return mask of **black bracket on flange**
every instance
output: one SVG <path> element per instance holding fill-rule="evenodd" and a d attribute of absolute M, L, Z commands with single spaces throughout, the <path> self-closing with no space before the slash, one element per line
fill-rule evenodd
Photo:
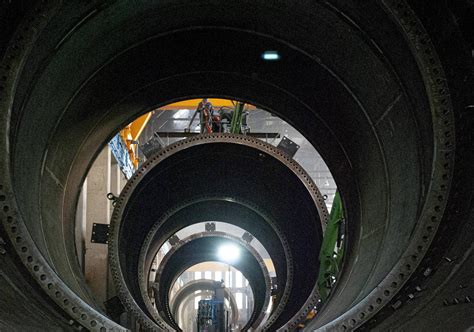
<path fill-rule="evenodd" d="M 278 148 L 288 154 L 292 159 L 298 150 L 299 150 L 300 146 L 294 142 L 289 139 L 288 137 L 284 136 L 280 142 L 277 147 Z"/>
<path fill-rule="evenodd" d="M 109 230 L 110 225 L 108 224 L 104 224 L 94 223 L 92 229 L 91 242 L 93 243 L 108 244 Z"/>

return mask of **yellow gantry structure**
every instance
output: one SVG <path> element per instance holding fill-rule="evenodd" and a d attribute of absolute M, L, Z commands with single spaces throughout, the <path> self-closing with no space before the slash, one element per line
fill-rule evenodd
<path fill-rule="evenodd" d="M 170 104 L 160 108 L 166 110 L 189 109 L 196 109 L 198 105 L 202 98 L 197 99 L 191 99 Z M 211 102 L 214 108 L 229 107 L 234 108 L 236 101 L 228 99 L 212 98 L 208 98 L 208 101 Z M 256 107 L 250 104 L 246 104 L 246 109 L 254 110 Z"/>
<path fill-rule="evenodd" d="M 121 130 L 120 133 L 124 141 L 132 162 L 135 168 L 138 168 L 139 161 L 138 156 L 138 146 L 136 143 L 140 135 L 151 117 L 153 112 L 149 112 L 141 116 Z"/>
<path fill-rule="evenodd" d="M 124 141 L 132 162 L 135 168 L 138 168 L 139 162 L 137 148 L 138 150 L 137 140 L 150 119 L 153 112 L 149 112 L 139 117 L 120 131 L 120 134 Z M 202 98 L 197 99 L 191 99 L 169 104 L 160 109 L 167 110 L 189 109 L 193 110 L 196 109 Z M 236 102 L 230 99 L 208 98 L 209 102 L 211 102 L 214 108 L 227 107 L 234 108 Z M 246 109 L 255 110 L 255 106 L 246 103 Z"/>

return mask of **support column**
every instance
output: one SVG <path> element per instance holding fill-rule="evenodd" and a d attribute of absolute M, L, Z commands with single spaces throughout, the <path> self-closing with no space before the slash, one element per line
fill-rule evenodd
<path fill-rule="evenodd" d="M 86 236 L 85 243 L 86 249 L 84 261 L 84 271 L 86 281 L 99 304 L 107 300 L 108 280 L 108 249 L 106 244 L 97 244 L 91 242 L 92 228 L 94 223 L 109 224 L 110 220 L 110 203 L 106 195 L 110 192 L 111 176 L 111 153 L 107 146 L 98 156 L 90 170 L 87 179 L 87 211 Z"/>

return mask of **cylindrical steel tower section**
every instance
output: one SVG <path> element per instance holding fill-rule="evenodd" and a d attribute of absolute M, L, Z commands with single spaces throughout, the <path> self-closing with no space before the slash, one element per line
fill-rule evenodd
<path fill-rule="evenodd" d="M 437 328 L 454 316 L 452 323 L 461 331 L 470 327 L 463 317 L 473 316 L 469 306 L 443 307 L 441 289 L 450 294 L 459 289 L 458 274 L 469 275 L 473 223 L 472 128 L 473 83 L 471 46 L 466 41 L 473 33 L 462 28 L 459 11 L 454 4 L 467 7 L 473 1 L 357 0 L 336 1 L 248 0 L 98 1 L 6 1 L 9 16 L 0 11 L 0 56 L 0 224 L 1 249 L 0 312 L 16 312 L 0 318 L 6 329 L 45 328 L 51 331 L 70 328 L 70 322 L 94 331 L 125 330 L 104 313 L 87 286 L 74 245 L 76 208 L 81 185 L 94 158 L 116 132 L 138 116 L 171 102 L 204 96 L 229 98 L 251 103 L 276 115 L 295 127 L 318 150 L 334 176 L 345 207 L 347 238 L 344 263 L 332 293 L 308 329 L 346 330 L 388 322 L 392 326 L 419 323 L 418 317 L 424 317 L 423 326 Z M 275 158 L 245 145 L 215 143 L 210 142 L 171 153 L 163 162 L 169 166 L 141 170 L 136 179 L 147 179 L 160 170 L 165 181 L 155 186 L 142 186 L 149 199 L 142 202 L 151 215 L 137 216 L 137 227 L 131 227 L 129 221 L 118 227 L 114 245 L 129 251 L 115 257 L 124 293 L 125 289 L 141 309 L 138 276 L 139 251 L 152 225 L 166 212 L 179 208 L 179 193 L 190 193 L 186 200 L 199 200 L 210 186 L 218 197 L 243 198 L 242 202 L 254 202 L 277 225 L 272 240 L 281 232 L 286 236 L 293 266 L 301 266 L 300 255 L 307 260 L 302 268 L 309 279 L 295 287 L 298 269 L 287 275 L 287 283 L 293 279 L 287 306 L 297 314 L 313 290 L 321 232 L 306 199 L 295 201 L 305 186 L 292 180 L 287 184 L 296 192 L 285 195 L 289 169 L 279 165 Z M 292 330 L 292 317 L 285 310 L 273 324 Z M 131 191 L 124 220 L 138 211 Z M 282 223 L 278 220 L 290 219 L 290 211 L 303 214 L 300 224 Z M 225 164 L 226 168 L 210 169 L 209 155 Z M 270 50 L 280 55 L 276 61 L 266 61 L 261 55 Z M 453 265 L 443 257 L 466 257 Z M 230 186 L 216 181 L 221 175 L 230 178 Z M 412 302 L 411 296 L 422 287 L 424 294 Z M 286 244 L 282 243 L 273 255 L 284 253 Z M 236 153 L 229 155 L 222 146 L 231 146 Z M 262 172 L 267 162 L 278 166 Z M 203 52 L 203 45 L 212 45 L 211 51 Z M 243 156 L 254 168 L 240 161 Z M 257 181 L 254 171 L 264 178 Z M 281 263 L 282 272 L 290 265 Z"/>
<path fill-rule="evenodd" d="M 256 139 L 240 135 L 214 134 L 193 138 L 173 144 L 146 162 L 126 186 L 117 202 L 112 219 L 110 247 L 109 253 L 115 280 L 124 304 L 151 327 L 153 323 L 143 315 L 149 314 L 139 285 L 144 280 L 136 275 L 147 275 L 147 262 L 139 258 L 147 256 L 146 250 L 156 236 L 166 239 L 176 232 L 177 213 L 186 211 L 190 201 L 199 201 L 200 212 L 191 219 L 181 219 L 182 227 L 198 222 L 214 220 L 231 222 L 243 212 L 255 218 L 236 222 L 257 237 L 264 239 L 264 243 L 275 256 L 276 261 L 286 263 L 278 265 L 278 273 L 290 277 L 281 287 L 283 292 L 279 299 L 282 303 L 266 323 L 266 329 L 272 330 L 296 317 L 303 315 L 317 303 L 318 295 L 315 284 L 319 269 L 318 255 L 322 236 L 322 228 L 328 216 L 322 197 L 306 172 L 283 152 L 271 145 Z M 228 209 L 211 211 L 217 202 Z M 179 208 L 168 212 L 173 205 Z M 248 206 L 239 202 L 252 202 Z M 170 278 L 164 287 L 169 287 Z M 202 199 L 211 196 L 215 199 Z M 167 227 L 168 220 L 172 225 Z"/>
<path fill-rule="evenodd" d="M 172 248 L 163 259 L 157 272 L 155 281 L 158 285 L 158 298 L 155 299 L 158 312 L 164 312 L 162 318 L 171 326 L 179 330 L 178 326 L 172 315 L 169 299 L 170 291 L 178 276 L 191 266 L 201 263 L 211 261 L 224 262 L 218 255 L 219 248 L 224 245 L 232 244 L 239 248 L 240 254 L 240 258 L 231 264 L 235 269 L 239 270 L 248 281 L 253 293 L 255 306 L 249 320 L 242 330 L 246 331 L 250 328 L 257 330 L 263 330 L 261 324 L 265 316 L 265 311 L 268 306 L 270 298 L 270 280 L 268 272 L 262 259 L 257 252 L 243 241 L 223 233 L 217 232 L 205 232 L 196 234 L 186 239 Z"/>
<path fill-rule="evenodd" d="M 146 287 L 148 274 L 151 268 L 152 263 L 159 249 L 169 239 L 169 234 L 173 234 L 189 225 L 193 225 L 204 220 L 219 220 L 239 227 L 248 231 L 252 229 L 252 234 L 267 250 L 274 266 L 278 280 L 275 302 L 284 306 L 290 293 L 293 277 L 292 258 L 289 244 L 283 231 L 278 228 L 278 224 L 268 216 L 257 206 L 253 203 L 239 200 L 234 197 L 202 197 L 198 199 L 180 202 L 178 206 L 167 211 L 163 217 L 154 224 L 147 236 L 141 249 L 139 267 L 144 266 L 143 270 L 139 269 L 138 273 L 142 289 Z M 274 306 L 273 310 L 281 310 L 282 307 Z"/>

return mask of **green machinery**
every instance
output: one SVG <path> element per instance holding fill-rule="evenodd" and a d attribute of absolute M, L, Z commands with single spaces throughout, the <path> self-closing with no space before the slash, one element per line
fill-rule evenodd
<path fill-rule="evenodd" d="M 243 113 L 245 105 L 243 102 L 237 102 L 233 113 L 231 122 L 230 127 L 230 133 L 237 134 L 241 133 L 242 123 Z"/>
<path fill-rule="evenodd" d="M 234 106 L 233 108 L 225 106 L 220 108 L 218 111 L 221 117 L 221 132 L 227 133 L 238 134 L 247 134 L 250 128 L 248 127 L 247 122 L 248 113 L 245 109 L 245 103 L 232 101 Z"/>
<path fill-rule="evenodd" d="M 320 267 L 318 281 L 319 288 L 322 302 L 324 302 L 327 298 L 335 281 L 341 265 L 344 249 L 344 241 L 341 240 L 341 236 L 342 224 L 344 220 L 344 212 L 341 198 L 338 192 L 336 192 L 331 211 L 330 216 L 324 235 L 320 253 Z"/>

